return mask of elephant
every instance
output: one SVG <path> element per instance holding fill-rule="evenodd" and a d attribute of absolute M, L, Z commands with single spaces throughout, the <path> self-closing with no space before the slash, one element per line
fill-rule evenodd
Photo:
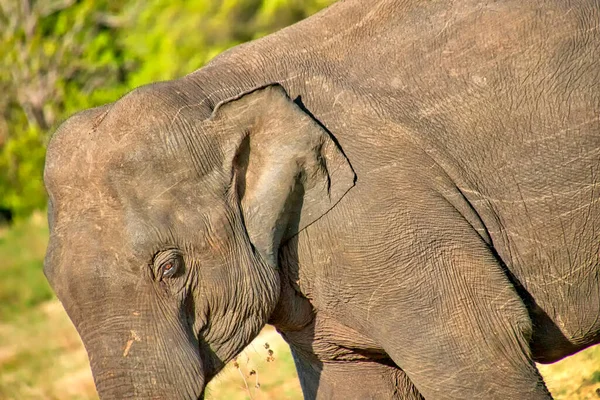
<path fill-rule="evenodd" d="M 551 363 L 600 342 L 600 1 L 466 0 L 447 1 L 387 0 L 345 0 L 276 33 L 223 52 L 199 70 L 180 78 L 139 87 L 112 103 L 75 114 L 62 123 L 49 141 L 43 180 L 47 188 L 50 234 L 44 273 L 84 342 L 100 399 L 202 399 L 208 382 L 270 323 L 290 345 L 305 399 L 551 399 L 535 362 Z"/>

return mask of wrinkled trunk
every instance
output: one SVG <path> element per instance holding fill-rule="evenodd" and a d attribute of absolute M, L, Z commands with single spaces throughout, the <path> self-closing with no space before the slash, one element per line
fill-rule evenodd
<path fill-rule="evenodd" d="M 81 335 L 88 352 L 96 386 L 101 399 L 200 399 L 204 387 L 203 368 L 196 339 L 191 336 L 177 320 L 157 322 L 155 316 L 135 315 L 135 311 L 127 316 L 100 319 L 90 324 L 90 330 L 80 326 Z"/>

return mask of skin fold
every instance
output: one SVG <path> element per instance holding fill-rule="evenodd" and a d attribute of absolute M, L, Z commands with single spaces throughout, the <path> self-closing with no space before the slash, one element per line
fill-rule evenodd
<path fill-rule="evenodd" d="M 140 87 L 111 104 L 76 114 L 63 123 L 49 143 L 44 177 L 49 196 L 50 239 L 44 271 L 86 345 L 99 396 L 103 399 L 202 399 L 205 385 L 269 323 L 275 325 L 292 349 L 305 399 L 550 399 L 534 362 L 553 362 L 600 342 L 600 158 L 600 3 L 596 1 L 370 1 L 347 0 L 287 29 L 223 53 L 205 67 L 180 79 Z"/>

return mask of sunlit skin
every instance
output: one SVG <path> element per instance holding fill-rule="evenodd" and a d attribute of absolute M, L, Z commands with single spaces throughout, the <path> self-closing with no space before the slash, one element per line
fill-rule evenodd
<path fill-rule="evenodd" d="M 64 123 L 49 142 L 44 179 L 49 195 L 50 239 L 44 271 L 86 345 L 98 393 L 102 399 L 202 399 L 206 384 L 269 323 L 275 326 L 291 347 L 305 399 L 551 399 L 535 362 L 554 362 L 600 342 L 600 204 L 597 200 L 600 139 L 598 76 L 600 69 L 600 4 L 591 0 L 577 2 L 510 0 L 492 2 L 473 0 L 447 2 L 347 0 L 288 29 L 224 53 L 203 68 L 183 78 L 141 87 L 113 103 L 77 114 Z"/>

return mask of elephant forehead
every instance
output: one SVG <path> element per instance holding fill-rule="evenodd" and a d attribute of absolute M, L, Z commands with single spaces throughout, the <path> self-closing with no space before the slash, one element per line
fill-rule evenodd
<path fill-rule="evenodd" d="M 200 173 L 189 156 L 182 152 L 178 154 L 164 150 L 160 151 L 150 145 L 152 151 L 147 151 L 148 142 L 133 146 L 115 146 L 109 150 L 98 148 L 98 152 L 87 150 L 74 155 L 70 161 L 55 167 L 56 160 L 49 160 L 48 170 L 55 172 L 46 173 L 46 184 L 55 207 L 72 211 L 78 209 L 82 211 L 93 209 L 97 211 L 118 210 L 130 207 L 148 209 L 169 208 L 175 205 L 187 206 L 198 205 L 205 202 L 200 200 L 223 196 L 227 185 L 227 178 L 222 168 L 214 168 Z"/>
<path fill-rule="evenodd" d="M 188 94 L 182 86 L 183 82 L 171 81 L 143 86 L 133 90 L 116 102 L 102 123 L 108 128 L 104 131 L 111 140 L 118 142 L 132 136 L 134 141 L 148 139 L 149 136 L 159 136 L 164 137 L 165 133 L 174 129 L 177 122 L 187 120 L 187 125 L 193 125 L 193 121 L 204 121 L 210 116 L 211 110 L 204 95 L 200 93 L 193 96 Z"/>
<path fill-rule="evenodd" d="M 62 125 L 52 139 L 48 149 L 45 173 L 45 179 L 48 190 L 51 194 L 65 187 L 85 188 L 91 186 L 99 188 L 107 184 L 131 183 L 142 185 L 154 185 L 156 190 L 164 190 L 160 185 L 211 174 L 222 169 L 222 150 L 217 137 L 211 135 L 203 128 L 201 115 L 190 116 L 190 112 L 182 113 L 180 104 L 170 96 L 157 96 L 157 89 L 133 91 L 117 102 L 95 113 L 85 112 L 72 117 Z"/>

